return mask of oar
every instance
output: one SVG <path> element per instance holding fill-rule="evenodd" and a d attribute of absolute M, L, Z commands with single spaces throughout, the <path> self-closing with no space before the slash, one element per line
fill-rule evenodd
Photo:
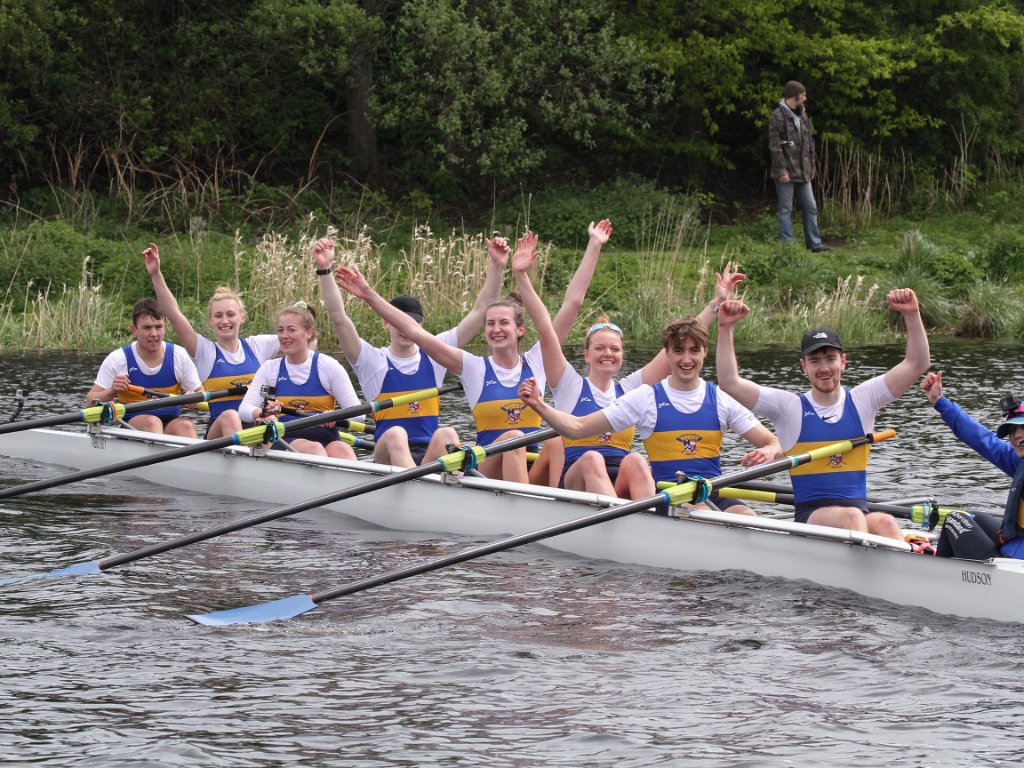
<path fill-rule="evenodd" d="M 240 530 L 385 488 L 398 485 L 408 480 L 440 472 L 452 472 L 474 467 L 487 457 L 528 445 L 536 441 L 556 436 L 554 429 L 544 429 L 486 446 L 465 446 L 430 463 L 387 475 L 359 485 L 326 494 L 313 499 L 277 508 L 243 519 L 143 548 L 126 554 L 113 556 L 104 560 L 81 563 L 43 574 L 42 577 L 51 577 L 97 573 L 117 566 Z"/>
<path fill-rule="evenodd" d="M 248 389 L 244 386 L 217 391 L 192 393 L 126 404 L 114 401 L 103 403 L 68 413 L 0 425 L 0 434 L 4 434 L 51 426 L 75 423 L 97 423 L 112 424 L 128 415 L 158 408 L 197 403 L 245 394 Z"/>
<path fill-rule="evenodd" d="M 751 490 L 756 490 L 780 493 L 785 494 L 792 494 L 793 490 L 791 485 L 775 484 L 769 482 L 757 481 L 751 481 L 749 482 L 740 484 L 735 487 Z M 885 504 L 904 507 L 912 506 L 932 501 L 930 498 L 926 497 L 913 498 L 909 500 L 900 500 L 884 499 L 870 496 L 865 499 L 869 503 Z"/>
<path fill-rule="evenodd" d="M 340 441 L 346 443 L 354 448 L 365 449 L 372 451 L 376 445 L 374 440 L 357 436 L 345 431 L 337 431 Z"/>
<path fill-rule="evenodd" d="M 866 505 L 870 512 L 883 512 L 921 524 L 928 524 L 931 528 L 936 524 L 943 523 L 947 514 L 954 511 L 940 506 L 934 502 L 905 506 L 868 501 Z M 774 491 L 758 490 L 746 488 L 732 487 L 721 489 L 718 493 L 720 497 L 794 506 L 796 501 L 793 494 Z M 934 513 L 936 522 L 931 522 Z"/>
<path fill-rule="evenodd" d="M 674 505 L 690 502 L 696 494 L 700 502 L 714 490 L 802 465 L 818 459 L 847 452 L 859 446 L 880 441 L 895 436 L 895 430 L 886 431 L 820 447 L 803 454 L 788 457 L 712 479 L 691 481 L 674 486 L 653 496 L 606 509 L 599 512 L 532 532 L 510 537 L 434 560 L 354 582 L 338 588 L 310 595 L 300 594 L 265 603 L 211 613 L 188 615 L 189 619 L 201 624 L 217 626 L 250 623 L 260 623 L 291 618 L 313 610 L 323 602 L 509 549 L 623 517 L 667 503 Z"/>
<path fill-rule="evenodd" d="M 289 431 L 294 432 L 305 428 L 380 411 L 394 406 L 430 398 L 461 389 L 461 384 L 452 384 L 438 389 L 434 388 L 408 393 L 387 399 L 368 402 L 287 422 L 274 422 L 247 428 L 228 436 L 171 449 L 154 456 L 145 456 L 98 468 L 80 471 L 47 480 L 42 480 L 0 490 L 0 500 L 73 482 L 116 473 L 232 446 L 253 446 L 282 439 Z M 165 404 L 167 400 L 150 402 Z"/>

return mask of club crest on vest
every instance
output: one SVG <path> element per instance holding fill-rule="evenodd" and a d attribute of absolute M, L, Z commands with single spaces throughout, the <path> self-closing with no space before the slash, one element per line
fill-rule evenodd
<path fill-rule="evenodd" d="M 844 454 L 837 454 L 828 457 L 827 459 L 829 467 L 835 469 L 842 467 L 844 464 Z"/>
<path fill-rule="evenodd" d="M 698 443 L 704 440 L 702 436 L 694 434 L 684 434 L 675 439 L 682 444 L 683 453 L 692 454 L 697 451 Z"/>
<path fill-rule="evenodd" d="M 413 414 L 418 414 L 420 410 L 420 404 L 419 400 L 414 402 L 408 403 L 408 413 Z"/>
<path fill-rule="evenodd" d="M 506 404 L 500 407 L 500 410 L 505 413 L 509 424 L 515 424 L 519 422 L 522 412 L 525 407 L 525 403 L 520 402 Z"/>

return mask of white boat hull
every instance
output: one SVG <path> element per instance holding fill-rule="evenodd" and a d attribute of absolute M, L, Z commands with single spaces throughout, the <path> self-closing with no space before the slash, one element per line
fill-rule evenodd
<path fill-rule="evenodd" d="M 741 570 L 769 577 L 807 581 L 893 602 L 953 615 L 1024 623 L 1024 561 L 1009 559 L 977 562 L 907 554 L 905 545 L 871 535 L 708 511 L 680 519 L 638 513 L 545 540 L 547 546 L 579 556 L 681 571 Z M 608 497 L 477 478 L 430 477 L 405 482 L 325 507 L 390 529 L 443 532 L 487 538 L 521 534 L 584 516 L 621 501 Z M 256 456 L 241 448 L 196 455 L 137 469 L 128 473 L 166 486 L 251 499 L 273 505 L 285 505 L 342 490 L 400 470 L 365 462 L 351 462 L 280 452 Z M 9 434 L 0 439 L 0 454 L 80 469 L 92 469 L 158 453 L 192 441 L 105 428 L 92 433 L 42 429 Z"/>

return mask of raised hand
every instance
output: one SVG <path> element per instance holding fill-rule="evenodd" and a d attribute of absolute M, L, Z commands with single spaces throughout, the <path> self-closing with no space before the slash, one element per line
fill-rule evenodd
<path fill-rule="evenodd" d="M 890 291 L 886 298 L 890 307 L 896 311 L 904 315 L 912 314 L 920 312 L 919 302 L 915 293 L 912 289 L 906 288 L 901 288 Z"/>
<path fill-rule="evenodd" d="M 332 239 L 324 237 L 316 241 L 312 247 L 312 253 L 317 269 L 326 269 L 331 266 L 335 252 L 335 245 Z"/>
<path fill-rule="evenodd" d="M 503 268 L 507 265 L 510 249 L 507 238 L 500 236 L 496 236 L 485 240 L 488 254 L 493 264 L 499 267 Z"/>
<path fill-rule="evenodd" d="M 746 278 L 745 274 L 733 270 L 732 262 L 728 261 L 721 273 L 716 273 L 716 284 L 715 297 L 719 304 L 731 299 L 735 290 Z"/>
<path fill-rule="evenodd" d="M 933 406 L 942 395 L 942 381 L 943 371 L 928 372 L 923 378 L 920 384 L 921 388 L 924 392 Z"/>
<path fill-rule="evenodd" d="M 158 248 L 152 241 L 142 254 L 147 272 L 151 275 L 160 274 L 160 257 Z"/>
<path fill-rule="evenodd" d="M 718 317 L 719 328 L 733 325 L 738 322 L 750 312 L 749 308 L 742 300 L 730 299 L 722 303 L 719 308 Z"/>
<path fill-rule="evenodd" d="M 604 219 L 597 223 L 590 222 L 588 229 L 588 234 L 591 240 L 602 246 L 608 242 L 612 233 L 612 225 L 609 219 Z"/>
<path fill-rule="evenodd" d="M 335 279 L 338 286 L 355 296 L 365 301 L 371 296 L 372 290 L 365 278 L 356 267 L 348 267 L 342 266 L 335 269 Z"/>
<path fill-rule="evenodd" d="M 538 255 L 537 244 L 539 240 L 539 236 L 532 232 L 527 230 L 518 242 L 516 251 L 512 258 L 512 268 L 513 272 L 525 272 L 529 270 L 535 262 Z"/>

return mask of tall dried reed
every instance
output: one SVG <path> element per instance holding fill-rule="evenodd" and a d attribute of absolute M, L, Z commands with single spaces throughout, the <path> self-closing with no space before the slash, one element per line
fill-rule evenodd
<path fill-rule="evenodd" d="M 111 330 L 116 324 L 120 311 L 115 303 L 101 293 L 102 285 L 95 283 L 88 266 L 89 258 L 83 259 L 81 279 L 77 287 L 63 286 L 59 295 L 51 295 L 52 285 L 36 291 L 35 296 L 31 296 L 33 285 L 29 284 L 26 290 L 26 305 L 21 318 L 22 328 L 22 344 L 39 349 L 60 349 L 71 350 L 91 348 L 101 344 L 113 343 Z"/>

